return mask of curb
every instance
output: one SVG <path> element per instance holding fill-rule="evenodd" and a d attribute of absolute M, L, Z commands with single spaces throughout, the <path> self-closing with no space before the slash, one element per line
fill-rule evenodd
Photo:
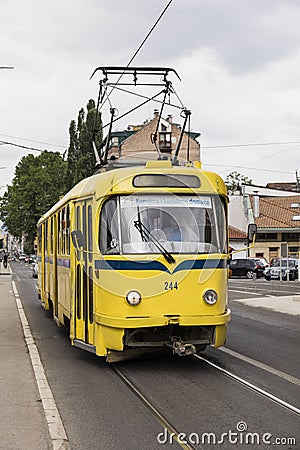
<path fill-rule="evenodd" d="M 296 316 L 300 316 L 300 295 L 295 295 L 293 296 L 286 296 L 278 297 L 276 296 L 260 297 L 241 299 L 237 299 L 229 300 L 232 302 L 240 303 L 248 306 L 255 307 L 259 307 L 281 313 Z"/>

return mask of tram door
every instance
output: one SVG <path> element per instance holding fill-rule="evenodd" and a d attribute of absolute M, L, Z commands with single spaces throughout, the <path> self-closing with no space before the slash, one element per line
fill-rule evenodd
<path fill-rule="evenodd" d="M 75 338 L 90 344 L 94 344 L 94 320 L 93 316 L 94 312 L 93 289 L 93 224 L 92 203 L 92 199 L 86 199 L 86 200 L 75 203 L 75 218 L 76 228 L 82 231 L 85 240 L 84 245 L 85 250 L 80 252 L 80 259 L 76 259 L 76 265 L 74 281 L 75 283 L 75 299 L 74 310 L 75 321 L 74 326 L 75 330 Z"/>

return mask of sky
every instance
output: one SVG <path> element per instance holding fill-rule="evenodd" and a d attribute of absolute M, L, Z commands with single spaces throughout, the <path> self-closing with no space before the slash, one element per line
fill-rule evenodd
<path fill-rule="evenodd" d="M 192 111 L 191 122 L 192 130 L 201 133 L 200 139 L 203 169 L 217 172 L 225 178 L 228 173 L 236 171 L 251 179 L 254 184 L 264 185 L 269 182 L 282 181 L 292 182 L 296 180 L 295 171 L 300 169 L 300 37 L 299 29 L 300 15 L 300 2 L 292 0 L 173 0 L 157 26 L 135 58 L 131 65 L 174 67 L 182 80 L 172 79 L 174 87 L 186 107 Z M 1 4 L 0 53 L 0 67 L 11 66 L 15 69 L 0 69 L 0 141 L 63 153 L 68 146 L 70 121 L 77 118 L 78 112 L 90 98 L 97 99 L 99 76 L 89 79 L 96 66 L 126 66 L 153 25 L 170 0 L 116 0 L 109 2 L 102 0 L 25 0 L 11 0 Z M 4 193 L 6 185 L 12 183 L 15 167 L 24 155 L 36 152 L 0 143 L 0 196 Z M 128 124 L 137 124 L 151 117 L 157 105 L 152 103 L 145 110 L 120 121 L 117 129 L 126 128 Z M 113 104 L 122 114 L 127 108 L 126 100 L 114 92 Z M 103 122 L 108 113 L 103 111 Z"/>

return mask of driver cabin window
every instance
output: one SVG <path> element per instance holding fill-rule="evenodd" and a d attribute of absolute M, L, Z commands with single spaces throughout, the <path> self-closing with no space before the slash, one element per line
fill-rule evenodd
<path fill-rule="evenodd" d="M 99 237 L 99 244 L 100 250 L 102 254 L 120 254 L 119 245 L 119 232 L 118 207 L 117 198 L 112 198 L 106 201 L 102 209 L 100 218 Z"/>

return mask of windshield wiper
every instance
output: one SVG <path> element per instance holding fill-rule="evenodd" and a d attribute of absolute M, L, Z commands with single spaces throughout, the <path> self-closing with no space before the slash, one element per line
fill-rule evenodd
<path fill-rule="evenodd" d="M 135 227 L 139 232 L 143 241 L 146 241 L 146 239 L 154 243 L 161 253 L 164 256 L 168 263 L 175 263 L 175 260 L 171 253 L 169 253 L 166 249 L 151 233 L 148 229 L 142 222 L 140 216 L 139 212 L 138 215 L 138 220 L 134 221 L 134 225 Z"/>

